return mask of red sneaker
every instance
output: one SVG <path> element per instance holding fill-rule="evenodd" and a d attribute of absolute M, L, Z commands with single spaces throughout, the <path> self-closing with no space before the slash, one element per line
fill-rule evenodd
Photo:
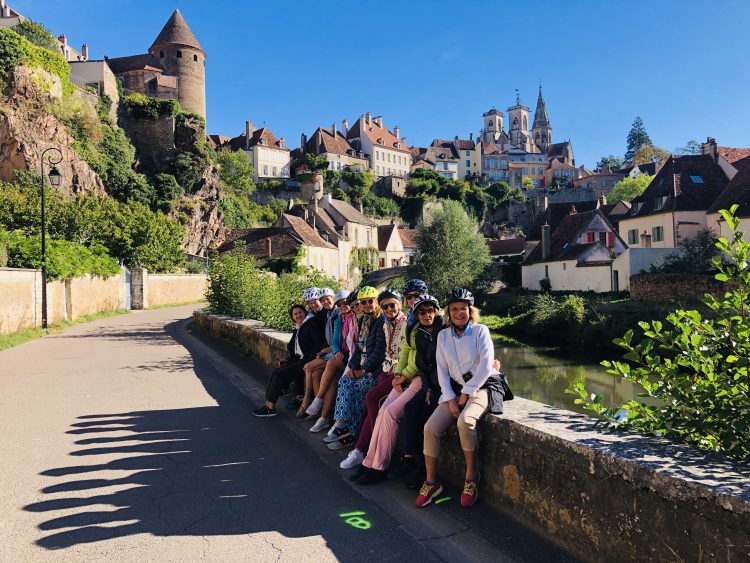
<path fill-rule="evenodd" d="M 443 490 L 442 484 L 438 482 L 431 483 L 425 480 L 421 488 L 415 503 L 416 507 L 421 508 L 431 503 L 433 499 L 439 495 Z"/>
<path fill-rule="evenodd" d="M 466 480 L 460 500 L 461 507 L 467 508 L 472 506 L 476 503 L 478 496 L 478 484 L 481 476 L 478 471 L 476 478 L 470 480 Z"/>

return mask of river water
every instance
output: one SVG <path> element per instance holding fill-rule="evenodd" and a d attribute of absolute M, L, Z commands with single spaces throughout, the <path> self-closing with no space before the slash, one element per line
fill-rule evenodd
<path fill-rule="evenodd" d="M 590 393 L 600 394 L 607 405 L 620 404 L 635 397 L 640 388 L 631 382 L 620 377 L 609 374 L 597 361 L 579 357 L 562 355 L 553 349 L 526 345 L 496 337 L 495 344 L 496 358 L 501 361 L 503 371 L 507 374 L 510 385 L 515 395 L 521 397 L 573 411 L 592 414 L 573 402 L 575 397 L 565 393 L 565 389 L 578 382 L 583 382 Z"/>

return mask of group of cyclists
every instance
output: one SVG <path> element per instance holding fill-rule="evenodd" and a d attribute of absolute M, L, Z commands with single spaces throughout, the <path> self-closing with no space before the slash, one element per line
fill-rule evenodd
<path fill-rule="evenodd" d="M 285 406 L 295 411 L 297 417 L 314 422 L 309 432 L 326 433 L 323 442 L 330 450 L 351 449 L 339 467 L 355 470 L 349 478 L 361 485 L 374 485 L 387 479 L 404 478 L 408 487 L 419 491 L 415 506 L 424 508 L 444 490 L 436 474 L 442 433 L 455 421 L 466 464 L 465 481 L 460 504 L 470 508 L 477 500 L 480 475 L 477 465 L 477 423 L 486 411 L 502 412 L 502 389 L 499 363 L 494 359 L 494 349 L 488 328 L 480 323 L 472 292 L 459 287 L 449 290 L 441 303 L 429 293 L 425 282 L 416 279 L 406 282 L 402 293 L 391 288 L 380 292 L 367 285 L 354 292 L 317 288 L 306 288 L 299 303 L 288 310 L 295 327 L 287 347 L 288 355 L 273 372 L 266 390 L 265 404 L 251 413 L 258 417 L 275 417 L 279 398 L 293 388 L 294 396 Z M 392 463 L 400 426 L 403 436 L 403 453 L 397 463 Z"/>

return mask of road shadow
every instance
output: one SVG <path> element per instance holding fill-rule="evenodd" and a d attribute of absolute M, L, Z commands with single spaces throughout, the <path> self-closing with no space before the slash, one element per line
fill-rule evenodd
<path fill-rule="evenodd" d="M 340 481 L 312 452 L 277 421 L 250 417 L 250 404 L 202 356 L 191 356 L 192 369 L 216 404 L 187 408 L 144 410 L 124 412 L 86 412 L 72 421 L 66 432 L 76 437 L 70 465 L 49 468 L 42 473 L 50 482 L 41 492 L 47 497 L 23 507 L 28 511 L 46 515 L 39 528 L 42 533 L 36 544 L 52 551 L 141 533 L 156 536 L 229 536 L 274 531 L 288 538 L 320 537 L 339 560 L 401 560 L 405 558 L 423 562 L 435 557 L 400 530 L 397 523 Z M 346 523 L 341 514 L 364 510 L 370 529 L 360 529 Z M 153 372 L 155 365 L 145 363 L 129 368 L 134 372 Z M 166 327 L 170 340 L 175 336 L 178 322 Z M 165 369 L 185 369 L 183 364 Z"/>

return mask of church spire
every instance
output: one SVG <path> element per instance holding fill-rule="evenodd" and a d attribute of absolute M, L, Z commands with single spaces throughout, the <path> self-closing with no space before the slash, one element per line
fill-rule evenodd
<path fill-rule="evenodd" d="M 534 142 L 542 152 L 546 152 L 547 148 L 551 142 L 551 128 L 548 117 L 541 84 L 540 83 L 538 97 L 534 117 L 532 128 L 532 135 Z"/>

